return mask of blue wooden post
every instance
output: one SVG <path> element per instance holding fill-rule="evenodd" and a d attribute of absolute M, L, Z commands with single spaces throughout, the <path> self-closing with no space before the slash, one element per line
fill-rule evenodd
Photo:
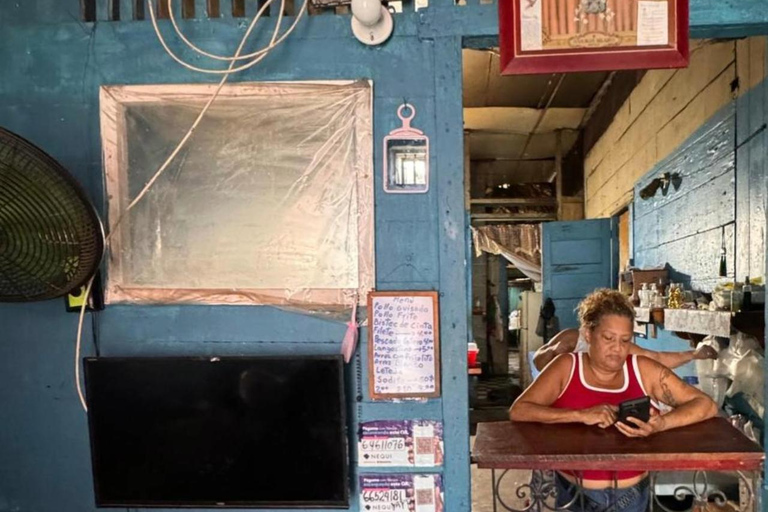
<path fill-rule="evenodd" d="M 434 80 L 436 95 L 436 127 L 438 135 L 437 155 L 438 165 L 437 169 L 440 271 L 443 413 L 445 429 L 446 465 L 444 472 L 445 497 L 447 510 L 470 510 L 469 471 L 468 381 L 466 352 L 470 334 L 467 319 L 468 310 L 465 275 L 469 264 L 469 256 L 466 252 L 465 237 L 463 131 L 462 110 L 451 106 L 461 105 L 461 39 L 454 36 L 435 38 L 435 73 Z"/>

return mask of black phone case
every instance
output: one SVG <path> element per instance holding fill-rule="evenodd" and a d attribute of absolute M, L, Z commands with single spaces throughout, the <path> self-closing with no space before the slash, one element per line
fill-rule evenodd
<path fill-rule="evenodd" d="M 650 406 L 651 404 L 650 397 L 646 396 L 641 398 L 626 401 L 621 403 L 619 407 L 618 421 L 621 421 L 629 426 L 636 427 L 633 423 L 626 421 L 629 416 L 640 420 L 644 422 L 648 422 L 650 418 Z"/>

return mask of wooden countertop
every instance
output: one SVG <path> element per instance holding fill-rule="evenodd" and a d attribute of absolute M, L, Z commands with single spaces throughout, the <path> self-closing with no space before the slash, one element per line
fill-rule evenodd
<path fill-rule="evenodd" d="M 718 417 L 694 425 L 655 434 L 647 438 L 627 438 L 614 427 L 606 429 L 580 424 L 555 424 L 500 422 L 479 424 L 471 459 L 481 468 L 505 469 L 640 470 L 756 470 L 762 467 L 764 453 L 761 447 L 750 440 L 723 418 Z"/>

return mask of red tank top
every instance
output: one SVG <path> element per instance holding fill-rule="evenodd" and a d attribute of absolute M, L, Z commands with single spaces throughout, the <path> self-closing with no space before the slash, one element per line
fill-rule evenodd
<path fill-rule="evenodd" d="M 639 398 L 647 395 L 643 385 L 637 363 L 637 356 L 633 355 L 627 358 L 623 366 L 623 386 L 619 389 L 606 389 L 590 386 L 584 378 L 583 351 L 576 354 L 570 354 L 573 360 L 570 376 L 565 388 L 551 407 L 575 410 L 584 409 L 603 404 L 619 405 L 623 401 Z M 593 471 L 582 471 L 584 480 L 612 480 L 615 473 L 618 480 L 636 477 L 644 473 L 643 471 L 619 471 L 615 472 L 595 470 Z"/>

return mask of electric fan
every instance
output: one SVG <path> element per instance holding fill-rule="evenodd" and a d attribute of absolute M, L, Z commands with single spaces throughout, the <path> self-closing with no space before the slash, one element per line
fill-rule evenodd
<path fill-rule="evenodd" d="M 0 302 L 27 302 L 61 297 L 85 284 L 98 269 L 104 250 L 104 238 L 103 227 L 95 210 L 81 187 L 61 165 L 43 151 L 14 133 L 0 128 Z"/>

